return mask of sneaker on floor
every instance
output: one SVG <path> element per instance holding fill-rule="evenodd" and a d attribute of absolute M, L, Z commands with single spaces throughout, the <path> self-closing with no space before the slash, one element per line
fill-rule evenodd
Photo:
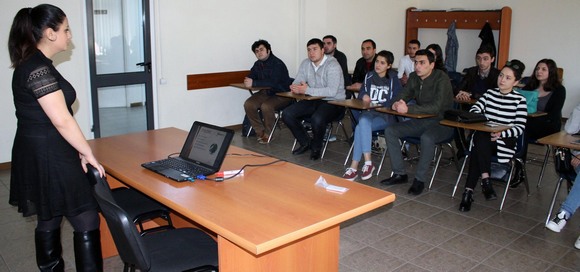
<path fill-rule="evenodd" d="M 374 165 L 370 164 L 370 165 L 365 164 L 362 168 L 361 179 L 363 180 L 367 180 L 371 178 L 375 169 Z"/>
<path fill-rule="evenodd" d="M 356 179 L 357 175 L 357 170 L 356 170 L 352 168 L 347 168 L 346 172 L 343 174 L 343 178 L 348 180 L 353 181 Z"/>
<path fill-rule="evenodd" d="M 580 249 L 580 236 L 579 236 L 576 241 L 574 245 L 576 249 Z"/>
<path fill-rule="evenodd" d="M 559 233 L 567 223 L 568 218 L 566 218 L 567 215 L 565 211 L 560 211 L 555 217 L 546 224 L 546 228 L 547 228 L 555 232 Z"/>

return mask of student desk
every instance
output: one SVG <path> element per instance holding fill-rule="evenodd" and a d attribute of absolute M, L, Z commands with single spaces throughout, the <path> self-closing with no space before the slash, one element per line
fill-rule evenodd
<path fill-rule="evenodd" d="M 346 107 L 348 110 L 352 122 L 352 126 L 354 129 L 358 123 L 358 119 L 357 121 L 352 110 L 366 110 L 378 108 L 382 107 L 382 105 L 380 104 L 370 103 L 366 103 L 361 100 L 354 98 L 356 99 L 336 100 L 332 100 L 327 103 L 329 104 Z"/>
<path fill-rule="evenodd" d="M 385 113 L 393 115 L 411 118 L 418 119 L 428 118 L 435 117 L 435 115 L 431 114 L 420 114 L 404 113 L 400 113 L 390 108 L 382 107 L 383 108 L 379 108 L 375 109 L 376 111 Z"/>
<path fill-rule="evenodd" d="M 179 183 L 165 178 L 141 167 L 141 163 L 163 158 L 174 152 L 178 152 L 187 135 L 186 131 L 173 128 L 161 129 L 90 140 L 89 144 L 106 171 L 110 182 L 118 181 L 142 192 L 169 207 L 173 212 L 216 237 L 218 244 L 220 271 L 338 271 L 339 257 L 340 223 L 395 201 L 395 194 L 286 162 L 277 163 L 269 166 L 246 168 L 243 176 L 220 182 L 201 180 Z M 221 169 L 226 170 L 240 169 L 243 165 L 272 162 L 276 158 L 248 156 L 248 154 L 261 155 L 232 145 Z M 345 194 L 332 193 L 313 184 L 322 175 L 328 183 L 349 188 Z M 101 232 L 106 234 L 107 230 L 102 221 Z M 112 242 L 103 241 L 103 248 Z"/>
<path fill-rule="evenodd" d="M 538 180 L 537 186 L 540 187 L 541 182 L 543 178 L 548 160 L 548 158 L 552 152 L 554 147 L 561 147 L 580 150 L 580 144 L 574 142 L 580 140 L 580 136 L 576 135 L 570 135 L 565 131 L 561 131 L 556 133 L 546 136 L 537 140 L 537 143 L 549 146 L 548 147 L 540 173 Z"/>
<path fill-rule="evenodd" d="M 246 90 L 248 90 L 252 96 L 255 91 L 265 90 L 268 90 L 272 88 L 270 87 L 258 87 L 260 86 L 252 87 L 246 87 L 244 83 L 231 83 L 233 84 L 229 84 L 229 86 L 238 88 Z"/>
<path fill-rule="evenodd" d="M 295 99 L 296 101 L 301 100 L 320 100 L 326 97 L 322 96 L 313 96 L 302 94 L 295 94 L 291 92 L 280 92 L 275 94 L 278 96 Z"/>

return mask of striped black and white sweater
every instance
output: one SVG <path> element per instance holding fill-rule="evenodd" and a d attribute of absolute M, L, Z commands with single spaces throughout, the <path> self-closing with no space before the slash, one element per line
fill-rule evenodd
<path fill-rule="evenodd" d="M 497 152 L 498 162 L 503 163 L 507 163 L 514 155 L 516 151 L 515 147 L 508 147 L 503 139 L 512 137 L 516 138 L 524 133 L 527 117 L 527 109 L 525 97 L 518 92 L 514 90 L 507 94 L 503 94 L 497 89 L 490 89 L 471 107 L 470 112 L 483 113 L 488 120 L 501 124 L 511 126 L 511 128 L 502 132 L 497 142 Z"/>

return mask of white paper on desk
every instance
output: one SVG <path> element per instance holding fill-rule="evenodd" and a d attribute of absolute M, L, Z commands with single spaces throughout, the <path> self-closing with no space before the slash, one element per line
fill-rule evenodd
<path fill-rule="evenodd" d="M 321 187 L 326 189 L 327 191 L 339 193 L 344 193 L 350 189 L 344 187 L 332 185 L 328 184 L 326 180 L 321 176 L 320 175 L 315 184 L 315 186 Z"/>

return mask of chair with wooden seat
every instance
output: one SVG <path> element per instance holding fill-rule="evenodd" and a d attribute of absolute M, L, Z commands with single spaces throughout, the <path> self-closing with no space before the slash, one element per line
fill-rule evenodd
<path fill-rule="evenodd" d="M 115 243 L 121 259 L 125 264 L 124 271 L 139 269 L 141 271 L 218 271 L 218 254 L 216 241 L 209 235 L 198 229 L 188 228 L 170 229 L 153 232 L 141 236 L 128 214 L 116 201 L 105 178 L 100 176 L 99 172 L 93 167 L 88 165 L 89 170 L 87 174 L 89 180 L 95 183 L 94 194 Z"/>

